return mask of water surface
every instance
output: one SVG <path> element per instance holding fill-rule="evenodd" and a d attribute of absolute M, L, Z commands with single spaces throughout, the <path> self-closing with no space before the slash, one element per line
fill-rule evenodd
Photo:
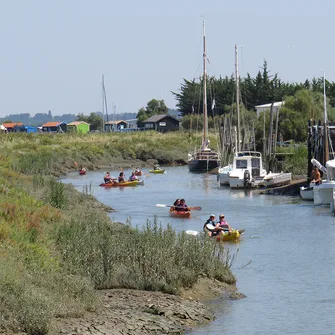
<path fill-rule="evenodd" d="M 235 228 L 247 230 L 238 244 L 229 244 L 229 248 L 238 255 L 232 269 L 238 280 L 237 285 L 239 289 L 247 298 L 235 301 L 217 300 L 210 304 L 217 318 L 213 323 L 194 330 L 189 334 L 321 334 L 335 334 L 335 283 L 334 276 L 335 230 L 334 217 L 330 215 L 329 208 L 317 207 L 296 197 L 264 195 L 219 187 L 214 175 L 189 173 L 186 167 L 167 168 L 165 174 L 144 176 L 145 186 L 106 189 L 98 186 L 102 181 L 104 172 L 89 172 L 84 176 L 80 176 L 76 173 L 70 174 L 62 180 L 73 184 L 80 192 L 85 185 L 91 185 L 92 192 L 98 200 L 114 208 L 116 212 L 110 214 L 115 221 L 125 222 L 130 217 L 132 225 L 142 226 L 155 215 L 163 226 L 169 223 L 178 231 L 191 229 L 201 231 L 204 222 L 212 212 L 216 215 L 224 213 L 228 222 Z M 176 198 L 184 197 L 189 206 L 202 206 L 202 211 L 193 211 L 191 219 L 170 218 L 167 208 L 157 208 L 156 204 L 172 204 Z M 120 171 L 111 171 L 116 177 Z M 129 176 L 130 170 L 124 173 Z"/>

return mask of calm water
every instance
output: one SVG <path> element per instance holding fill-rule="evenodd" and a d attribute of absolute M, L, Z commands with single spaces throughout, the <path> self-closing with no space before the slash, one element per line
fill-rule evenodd
<path fill-rule="evenodd" d="M 163 225 L 170 223 L 178 231 L 191 229 L 201 231 L 204 222 L 211 213 L 217 214 L 224 213 L 227 220 L 233 227 L 246 230 L 240 243 L 228 245 L 238 255 L 233 267 L 239 289 L 247 298 L 235 301 L 227 301 L 219 299 L 211 303 L 217 317 L 214 322 L 189 333 L 198 335 L 209 334 L 335 334 L 335 267 L 334 263 L 335 245 L 335 219 L 330 214 L 329 208 L 315 207 L 312 203 L 304 202 L 295 197 L 257 195 L 250 192 L 232 191 L 228 188 L 219 187 L 214 175 L 188 173 L 187 167 L 168 168 L 164 175 L 149 175 L 145 178 L 145 185 L 128 188 L 115 188 L 105 189 L 98 186 L 102 181 L 104 172 L 90 172 L 85 176 L 70 173 L 63 181 L 74 185 L 80 191 L 86 185 L 91 185 L 93 193 L 100 201 L 114 208 L 116 212 L 110 214 L 114 220 L 124 222 L 130 217 L 133 225 L 142 225 L 155 214 Z M 175 219 L 168 216 L 168 208 L 157 208 L 155 204 L 172 204 L 177 197 L 184 197 L 189 206 L 202 206 L 202 211 L 193 211 L 191 219 Z M 113 176 L 117 176 L 120 171 L 112 171 Z M 130 171 L 125 170 L 127 177 Z"/>

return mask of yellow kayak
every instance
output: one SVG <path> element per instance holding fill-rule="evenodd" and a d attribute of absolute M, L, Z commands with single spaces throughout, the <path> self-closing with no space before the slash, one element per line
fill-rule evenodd
<path fill-rule="evenodd" d="M 165 172 L 165 169 L 160 169 L 158 170 L 149 170 L 150 173 L 160 173 L 161 174 Z"/>
<path fill-rule="evenodd" d="M 116 181 L 108 183 L 103 183 L 98 186 L 107 187 L 121 187 L 130 186 L 134 186 L 138 185 L 138 180 L 133 180 L 135 181 L 131 181 L 117 182 Z"/>
<path fill-rule="evenodd" d="M 234 230 L 231 232 L 225 232 L 225 234 L 221 234 L 217 236 L 217 241 L 221 242 L 230 241 L 237 241 L 239 240 L 241 235 L 239 231 L 240 230 Z"/>

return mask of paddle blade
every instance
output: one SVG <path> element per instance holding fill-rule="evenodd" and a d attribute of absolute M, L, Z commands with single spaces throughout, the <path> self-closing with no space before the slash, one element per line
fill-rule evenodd
<path fill-rule="evenodd" d="M 245 231 L 245 229 L 242 229 L 237 231 L 241 234 L 243 234 Z"/>
<path fill-rule="evenodd" d="M 202 207 L 198 206 L 192 206 L 194 207 L 189 207 L 191 211 L 192 210 L 202 210 Z"/>
<path fill-rule="evenodd" d="M 171 207 L 171 206 L 164 204 L 156 204 L 156 207 L 159 207 L 163 208 L 167 207 Z"/>

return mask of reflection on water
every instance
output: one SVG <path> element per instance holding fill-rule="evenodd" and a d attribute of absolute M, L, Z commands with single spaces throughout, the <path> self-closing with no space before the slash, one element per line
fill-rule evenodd
<path fill-rule="evenodd" d="M 335 311 L 335 267 L 333 257 L 335 253 L 335 222 L 328 209 L 304 202 L 297 197 L 289 197 L 260 195 L 252 191 L 242 191 L 219 187 L 215 175 L 189 173 L 187 167 L 166 168 L 167 174 L 151 175 L 145 179 L 145 186 L 106 189 L 98 186 L 101 182 L 104 173 L 90 172 L 85 176 L 71 175 L 64 178 L 64 182 L 72 182 L 79 191 L 91 182 L 94 195 L 101 201 L 117 210 L 110 216 L 117 221 L 124 222 L 130 217 L 133 225 L 141 226 L 156 215 L 162 225 L 171 224 L 177 231 L 186 230 L 201 230 L 204 222 L 212 212 L 217 215 L 222 212 L 226 215 L 227 220 L 233 227 L 246 230 L 239 244 L 226 244 L 234 254 L 238 251 L 233 270 L 238 280 L 237 286 L 248 298 L 235 301 L 215 300 L 209 305 L 213 309 L 217 318 L 214 322 L 191 332 L 190 334 L 321 334 L 335 334 L 335 323 L 332 316 Z M 189 206 L 201 206 L 203 211 L 193 211 L 191 219 L 182 219 L 169 217 L 168 208 L 156 208 L 157 203 L 171 205 L 177 197 L 184 197 Z M 124 171 L 128 177 L 131 171 Z"/>

